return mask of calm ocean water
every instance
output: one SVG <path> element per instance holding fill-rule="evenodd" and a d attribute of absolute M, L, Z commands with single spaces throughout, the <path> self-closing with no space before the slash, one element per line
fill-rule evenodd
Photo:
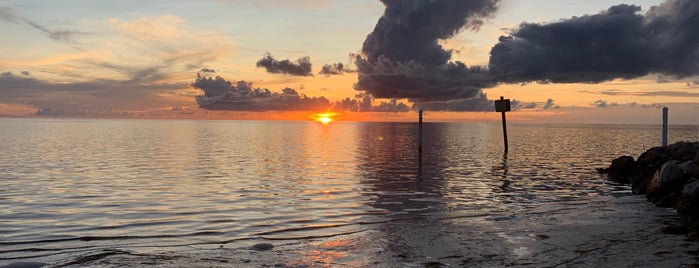
<path fill-rule="evenodd" d="M 638 224 L 654 223 L 649 239 L 668 236 L 682 244 L 682 238 L 659 233 L 660 219 L 674 213 L 649 206 L 639 197 L 629 195 L 628 187 L 608 182 L 593 169 L 606 166 L 619 155 L 639 156 L 644 150 L 660 144 L 660 126 L 566 125 L 509 124 L 510 155 L 503 157 L 502 134 L 500 123 L 425 123 L 422 168 L 418 164 L 416 123 L 332 123 L 327 125 L 311 122 L 206 121 L 74 119 L 0 119 L 0 265 L 21 262 L 37 262 L 55 266 L 253 266 L 276 265 L 281 267 L 350 266 L 418 267 L 431 264 L 514 265 L 552 266 L 580 260 L 588 248 L 597 255 L 593 241 L 616 234 L 621 241 L 632 237 L 633 227 L 619 234 L 597 228 L 615 219 L 613 213 L 630 213 Z M 699 126 L 675 126 L 670 129 L 670 141 L 699 140 Z M 581 230 L 581 240 L 566 248 L 568 230 Z M 268 251 L 251 250 L 252 244 L 269 243 L 275 247 Z M 654 262 L 678 257 L 656 255 Z"/>

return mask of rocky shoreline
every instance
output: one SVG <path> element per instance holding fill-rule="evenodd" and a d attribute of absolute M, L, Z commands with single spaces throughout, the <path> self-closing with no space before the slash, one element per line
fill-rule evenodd
<path fill-rule="evenodd" d="M 684 226 L 673 228 L 670 232 L 686 233 L 690 240 L 699 240 L 699 142 L 679 142 L 671 145 L 651 148 L 639 156 L 636 160 L 631 156 L 622 156 L 613 160 L 609 168 L 598 170 L 607 174 L 610 180 L 621 183 L 631 184 L 633 193 L 638 194 L 644 194 L 650 202 L 660 207 L 671 207 L 675 208 Z"/>

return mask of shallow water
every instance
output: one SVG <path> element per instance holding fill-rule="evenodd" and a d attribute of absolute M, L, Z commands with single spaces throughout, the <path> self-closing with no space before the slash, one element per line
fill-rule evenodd
<path fill-rule="evenodd" d="M 588 265 L 607 259 L 606 263 L 647 266 L 694 263 L 698 245 L 659 232 L 663 219 L 672 218 L 675 212 L 646 205 L 642 197 L 631 196 L 628 187 L 607 182 L 594 168 L 605 167 L 620 154 L 636 156 L 660 141 L 658 126 L 562 125 L 510 124 L 509 129 L 510 154 L 505 158 L 502 153 L 502 132 L 499 123 L 425 123 L 423 160 L 418 162 L 416 123 L 343 123 L 227 121 L 131 120 L 80 119 L 0 119 L 0 265 L 19 262 L 37 262 L 55 266 L 274 266 L 420 267 L 432 264 L 490 266 L 515 265 L 551 266 Z M 699 126 L 678 126 L 670 128 L 670 141 L 699 140 Z M 645 249 L 651 257 L 625 262 L 646 241 L 658 247 Z M 255 251 L 250 246 L 269 242 L 274 248 L 268 251 Z"/>

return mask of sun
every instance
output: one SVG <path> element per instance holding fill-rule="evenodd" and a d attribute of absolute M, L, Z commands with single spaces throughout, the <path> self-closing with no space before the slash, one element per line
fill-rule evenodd
<path fill-rule="evenodd" d="M 331 112 L 327 112 L 323 113 L 319 113 L 315 114 L 312 116 L 314 120 L 324 124 L 328 124 L 334 121 L 334 117 L 338 114 L 337 113 Z"/>
<path fill-rule="evenodd" d="M 333 120 L 332 118 L 325 116 L 321 117 L 318 120 L 322 123 L 326 124 L 332 122 Z"/>

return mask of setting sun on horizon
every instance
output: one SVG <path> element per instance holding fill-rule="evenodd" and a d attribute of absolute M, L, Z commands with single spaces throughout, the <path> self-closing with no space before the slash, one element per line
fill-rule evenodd
<path fill-rule="evenodd" d="M 338 115 L 337 113 L 331 112 L 326 112 L 322 113 L 318 113 L 313 115 L 313 119 L 321 123 L 326 124 L 330 123 L 334 121 L 334 117 Z"/>

